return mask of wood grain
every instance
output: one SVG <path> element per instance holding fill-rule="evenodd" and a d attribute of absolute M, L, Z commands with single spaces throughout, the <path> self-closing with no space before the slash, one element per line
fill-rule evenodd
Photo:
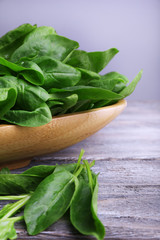
<path fill-rule="evenodd" d="M 22 162 L 31 159 L 35 156 L 44 154 L 48 153 L 52 153 L 65 148 L 83 140 L 90 136 L 105 126 L 118 116 L 123 110 L 127 106 L 125 99 L 119 101 L 115 104 L 101 108 L 94 109 L 77 113 L 66 114 L 59 116 L 53 117 L 52 121 L 45 125 L 38 127 L 22 127 L 14 125 L 8 125 L 4 124 L 0 125 L 0 169 L 2 164 L 11 169 L 11 161 L 17 164 L 17 169 Z"/>
<path fill-rule="evenodd" d="M 115 120 L 106 127 L 87 139 L 71 147 L 56 153 L 41 157 L 34 158 L 29 167 L 41 164 L 58 164 L 74 162 L 76 160 L 81 148 L 86 149 L 85 158 L 91 160 L 96 159 L 96 163 L 93 169 L 96 173 L 100 172 L 99 179 L 99 189 L 98 214 L 106 228 L 106 234 L 105 239 L 114 240 L 159 240 L 160 238 L 160 102 L 130 102 L 126 110 Z M 64 240 L 67 239 L 94 239 L 90 237 L 82 236 L 70 225 L 68 213 L 62 219 L 40 234 L 36 236 L 28 236 L 23 223 L 18 223 L 16 227 L 18 234 L 18 239 L 37 239 L 41 240 L 52 239 L 56 240 L 60 239 Z M 28 167 L 21 169 L 12 171 L 19 173 L 28 168 Z M 0 207 L 5 203 L 1 201 Z"/>

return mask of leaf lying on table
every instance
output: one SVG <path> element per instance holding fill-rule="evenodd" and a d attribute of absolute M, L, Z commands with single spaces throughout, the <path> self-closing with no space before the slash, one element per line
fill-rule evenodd
<path fill-rule="evenodd" d="M 102 76 L 98 73 L 106 67 L 111 60 L 118 52 L 117 48 L 112 48 L 105 51 L 89 52 L 77 49 L 79 46 L 78 42 L 64 37 L 57 34 L 54 28 L 45 26 L 37 27 L 37 25 L 24 24 L 0 37 L 0 121 L 27 127 L 34 127 L 43 125 L 48 123 L 52 120 L 52 116 L 68 113 L 77 112 L 110 105 L 115 103 L 121 99 L 130 95 L 134 90 L 141 77 L 142 70 L 136 77 L 131 84 L 127 85 L 129 81 L 124 75 L 116 72 L 110 72 Z"/>
<path fill-rule="evenodd" d="M 103 240 L 105 235 L 105 229 L 102 223 L 99 219 L 97 215 L 98 182 L 98 176 L 90 168 L 94 165 L 94 161 L 90 163 L 85 159 L 82 164 L 81 161 L 85 150 L 81 150 L 77 163 L 49 166 L 42 165 L 33 167 L 20 174 L 9 174 L 2 170 L 0 176 L 0 187 L 0 200 L 14 200 L 15 202 L 5 205 L 0 211 L 0 232 L 3 236 L 2 240 L 13 239 L 17 239 L 16 231 L 14 227 L 15 222 L 24 220 L 26 224 L 27 230 L 29 235 L 36 235 L 49 227 L 62 217 L 70 207 L 70 220 L 74 227 L 82 234 L 95 236 L 99 240 Z M 17 213 L 21 215 L 13 217 Z M 23 214 L 23 206 L 24 208 L 24 217 Z M 3 195 L 7 193 L 7 197 Z"/>

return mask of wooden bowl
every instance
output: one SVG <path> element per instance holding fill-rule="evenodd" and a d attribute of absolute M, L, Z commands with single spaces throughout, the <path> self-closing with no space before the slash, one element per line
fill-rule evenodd
<path fill-rule="evenodd" d="M 14 125 L 0 125 L 0 167 L 8 167 L 11 169 L 22 167 L 28 164 L 33 157 L 58 151 L 79 142 L 93 134 L 102 128 L 118 116 L 127 105 L 126 100 L 120 100 L 119 102 L 110 106 L 100 108 L 86 111 L 78 113 L 69 114 L 58 116 L 53 118 L 51 122 L 45 125 L 38 127 L 22 127 Z"/>

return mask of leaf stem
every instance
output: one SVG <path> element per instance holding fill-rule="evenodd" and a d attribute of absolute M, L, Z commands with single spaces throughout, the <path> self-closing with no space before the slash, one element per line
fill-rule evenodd
<path fill-rule="evenodd" d="M 22 215 L 23 216 L 12 217 L 7 220 L 14 221 L 15 222 L 24 220 L 24 216 Z M 1 218 L 0 220 L 1 222 Z"/>
<path fill-rule="evenodd" d="M 28 196 L 28 194 L 24 194 L 26 195 L 18 195 L 20 196 L 16 195 L 18 196 L 13 195 L 12 197 L 12 195 L 8 196 L 0 196 L 0 200 L 19 200 L 24 198 Z"/>
<path fill-rule="evenodd" d="M 85 149 L 81 149 L 81 151 L 79 155 L 78 159 L 75 170 L 74 171 L 75 174 L 76 172 L 80 166 L 80 163 L 83 155 L 85 151 L 83 150 Z"/>
<path fill-rule="evenodd" d="M 14 203 L 13 202 L 12 209 L 5 215 L 3 215 L 5 216 L 0 219 L 3 220 L 4 220 L 8 218 L 13 215 L 13 214 L 17 212 L 17 210 L 18 210 L 24 206 L 29 199 L 30 199 L 31 195 L 28 194 L 26 197 Z"/>
<path fill-rule="evenodd" d="M 78 177 L 78 176 L 81 172 L 83 168 L 83 165 L 80 165 L 80 166 L 76 173 L 74 173 L 72 174 L 76 177 Z"/>
<path fill-rule="evenodd" d="M 87 160 L 83 160 L 84 165 L 85 164 L 87 171 L 88 175 L 89 185 L 91 189 L 92 194 L 93 192 L 93 183 L 92 174 L 90 168 L 90 166 Z"/>

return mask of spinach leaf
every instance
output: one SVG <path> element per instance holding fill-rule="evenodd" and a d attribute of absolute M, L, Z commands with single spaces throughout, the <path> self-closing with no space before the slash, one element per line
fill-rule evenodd
<path fill-rule="evenodd" d="M 71 113 L 75 112 L 79 112 L 87 110 L 92 108 L 93 104 L 91 100 L 80 100 L 82 101 L 78 101 L 72 108 L 70 108 L 68 112 Z"/>
<path fill-rule="evenodd" d="M 125 84 L 127 84 L 129 81 L 127 77 L 117 72 L 110 72 L 106 74 L 102 76 L 101 75 L 101 79 L 105 80 L 104 79 L 106 80 L 117 79 L 122 79 Z"/>
<path fill-rule="evenodd" d="M 3 36 L 0 39 L 0 56 L 6 58 L 6 59 L 10 59 L 10 57 L 15 50 L 22 44 L 25 37 L 25 36 L 36 28 L 36 25 L 33 26 L 29 24 L 23 24 L 17 28 L 8 32 Z"/>
<path fill-rule="evenodd" d="M 128 96 L 134 91 L 137 84 L 140 80 L 143 72 L 143 70 L 141 70 L 129 85 L 123 89 L 120 93 L 123 97 L 124 98 Z"/>
<path fill-rule="evenodd" d="M 0 174 L 0 195 L 6 195 L 17 194 L 29 193 L 30 191 L 34 191 L 35 189 L 38 185 L 43 179 L 44 178 L 40 176 L 25 174 L 27 175 L 13 174 Z"/>
<path fill-rule="evenodd" d="M 129 81 L 125 76 L 116 72 L 111 72 L 106 74 L 102 76 L 101 76 L 100 80 L 92 80 L 87 84 L 94 87 L 98 87 L 113 91 L 114 92 L 118 93 L 124 88 L 125 88 L 126 85 Z"/>
<path fill-rule="evenodd" d="M 111 79 L 106 81 L 106 80 L 101 79 L 100 81 L 98 80 L 91 80 L 88 85 L 94 87 L 102 88 L 105 89 L 118 93 L 124 88 L 125 88 L 126 85 L 122 79 Z"/>
<path fill-rule="evenodd" d="M 48 227 L 62 217 L 69 207 L 75 191 L 76 187 L 78 183 L 76 177 L 69 172 L 63 168 L 59 168 L 61 169 L 50 175 L 43 180 L 39 185 L 26 205 L 24 211 L 24 218 L 27 226 L 27 230 L 30 235 L 35 235 L 46 229 Z"/>
<path fill-rule="evenodd" d="M 63 96 L 59 94 L 58 96 L 54 96 L 54 94 L 52 99 L 54 100 L 50 100 L 48 104 L 50 105 L 48 106 L 52 109 L 51 110 L 53 116 L 55 114 L 55 110 L 56 110 L 56 114 L 58 114 L 58 110 L 59 110 L 59 114 L 63 114 L 67 112 L 68 110 L 69 109 L 75 105 L 77 103 L 78 99 L 78 95 L 76 94 L 72 94 L 68 96 L 64 97 Z M 62 105 L 63 104 L 59 104 L 60 106 L 56 108 L 52 106 L 52 101 L 55 105 L 55 100 L 62 101 L 60 102 L 64 104 Z"/>
<path fill-rule="evenodd" d="M 88 85 L 89 81 L 93 79 L 100 79 L 100 75 L 92 71 L 87 70 L 82 68 L 77 68 L 81 73 L 81 77 L 80 81 L 75 85 Z"/>
<path fill-rule="evenodd" d="M 23 175 L 32 175 L 37 176 L 41 178 L 44 178 L 51 174 L 55 170 L 56 166 L 56 165 L 51 166 L 49 165 L 39 165 L 28 169 L 22 173 L 20 174 Z"/>
<path fill-rule="evenodd" d="M 12 75 L 13 73 L 11 70 L 6 67 L 5 67 L 1 65 L 0 66 L 0 76 L 8 75 Z"/>
<path fill-rule="evenodd" d="M 37 28 L 36 28 L 31 32 L 28 34 L 27 35 L 24 40 L 25 44 L 27 42 L 31 42 L 39 39 L 44 36 L 46 36 L 52 34 L 56 34 L 56 32 L 54 28 L 46 26 L 41 26 Z"/>
<path fill-rule="evenodd" d="M 26 80 L 33 84 L 38 85 L 42 85 L 44 82 L 44 78 L 42 70 L 40 69 L 36 63 L 29 61 L 24 61 L 19 63 L 19 65 L 16 64 L 8 61 L 5 59 L 1 57 L 0 58 L 0 65 L 4 66 L 12 70 L 13 71 L 18 73 L 24 77 L 25 79 Z"/>
<path fill-rule="evenodd" d="M 4 77 L 0 77 L 0 87 L 3 88 L 15 88 L 17 91 L 16 107 L 17 109 L 26 110 L 34 110 L 38 107 L 43 103 L 47 101 L 50 96 L 46 90 L 39 86 L 35 86 L 28 83 L 24 80 L 20 79 L 15 78 L 17 77 L 9 76 L 2 76 Z"/>
<path fill-rule="evenodd" d="M 61 61 L 65 61 L 70 54 L 71 54 L 73 50 L 79 47 L 79 45 L 77 42 L 55 34 L 49 34 L 51 35 L 42 36 L 40 39 L 39 37 L 34 39 L 34 42 L 33 40 L 29 40 L 22 45 L 17 49 L 15 51 L 12 55 L 11 57 L 11 61 L 16 62 L 25 57 L 30 58 L 37 58 L 41 56 L 48 56 L 56 59 Z"/>
<path fill-rule="evenodd" d="M 2 118 L 15 104 L 17 96 L 17 92 L 15 88 L 0 88 L 0 118 Z"/>
<path fill-rule="evenodd" d="M 41 126 L 50 122 L 52 119 L 51 111 L 46 103 L 44 103 L 39 106 L 39 107 L 32 111 L 18 110 L 9 110 L 1 119 L 13 124 L 16 124 L 20 126 L 32 127 L 36 127 Z"/>
<path fill-rule="evenodd" d="M 98 184 L 96 181 L 95 187 L 93 183 L 92 182 L 92 186 L 94 186 L 94 189 L 92 193 L 92 187 L 90 186 L 89 179 L 86 182 L 87 175 L 85 171 L 85 179 L 84 176 L 80 178 L 79 179 L 79 185 L 70 207 L 70 218 L 71 222 L 76 229 L 83 234 L 87 235 L 91 235 L 95 236 L 98 240 L 100 240 L 104 239 L 105 231 L 105 229 L 103 225 L 97 216 L 97 202 Z"/>
<path fill-rule="evenodd" d="M 7 214 L 12 208 L 14 203 L 10 203 L 6 205 L 0 210 L 0 221 L 1 219 L 1 218 L 5 216 L 5 214 Z"/>
<path fill-rule="evenodd" d="M 63 94 L 66 94 L 70 92 L 78 95 L 78 99 L 81 100 L 87 100 L 85 99 L 94 100 L 111 100 L 115 99 L 117 100 L 122 99 L 122 97 L 121 95 L 105 89 L 88 86 L 72 86 L 74 87 L 69 87 L 62 89 L 61 88 L 61 93 L 54 89 L 50 89 L 50 91 L 48 92 L 52 93 L 53 97 L 54 95 L 58 96 L 58 94 L 62 94 L 62 92 L 64 92 Z"/>
<path fill-rule="evenodd" d="M 81 68 L 89 70 L 97 73 L 101 71 L 119 51 L 115 48 L 112 48 L 102 52 L 87 52 L 80 50 L 78 50 L 74 51 L 66 63 L 72 66 Z"/>
<path fill-rule="evenodd" d="M 42 56 L 44 57 L 40 57 L 34 61 L 39 65 L 39 66 L 42 70 L 44 74 L 45 81 L 43 85 L 43 88 L 48 89 L 55 87 L 53 88 L 62 88 L 76 85 L 80 79 L 81 77 L 81 72 L 76 69 L 64 63 L 50 57 Z"/>
<path fill-rule="evenodd" d="M 1 238 L 2 240 L 6 240 L 11 239 L 9 240 L 17 239 L 16 228 L 15 230 L 14 225 L 15 221 L 11 219 L 11 220 L 9 219 L 5 219 L 7 220 L 0 221 L 0 230 Z"/>

